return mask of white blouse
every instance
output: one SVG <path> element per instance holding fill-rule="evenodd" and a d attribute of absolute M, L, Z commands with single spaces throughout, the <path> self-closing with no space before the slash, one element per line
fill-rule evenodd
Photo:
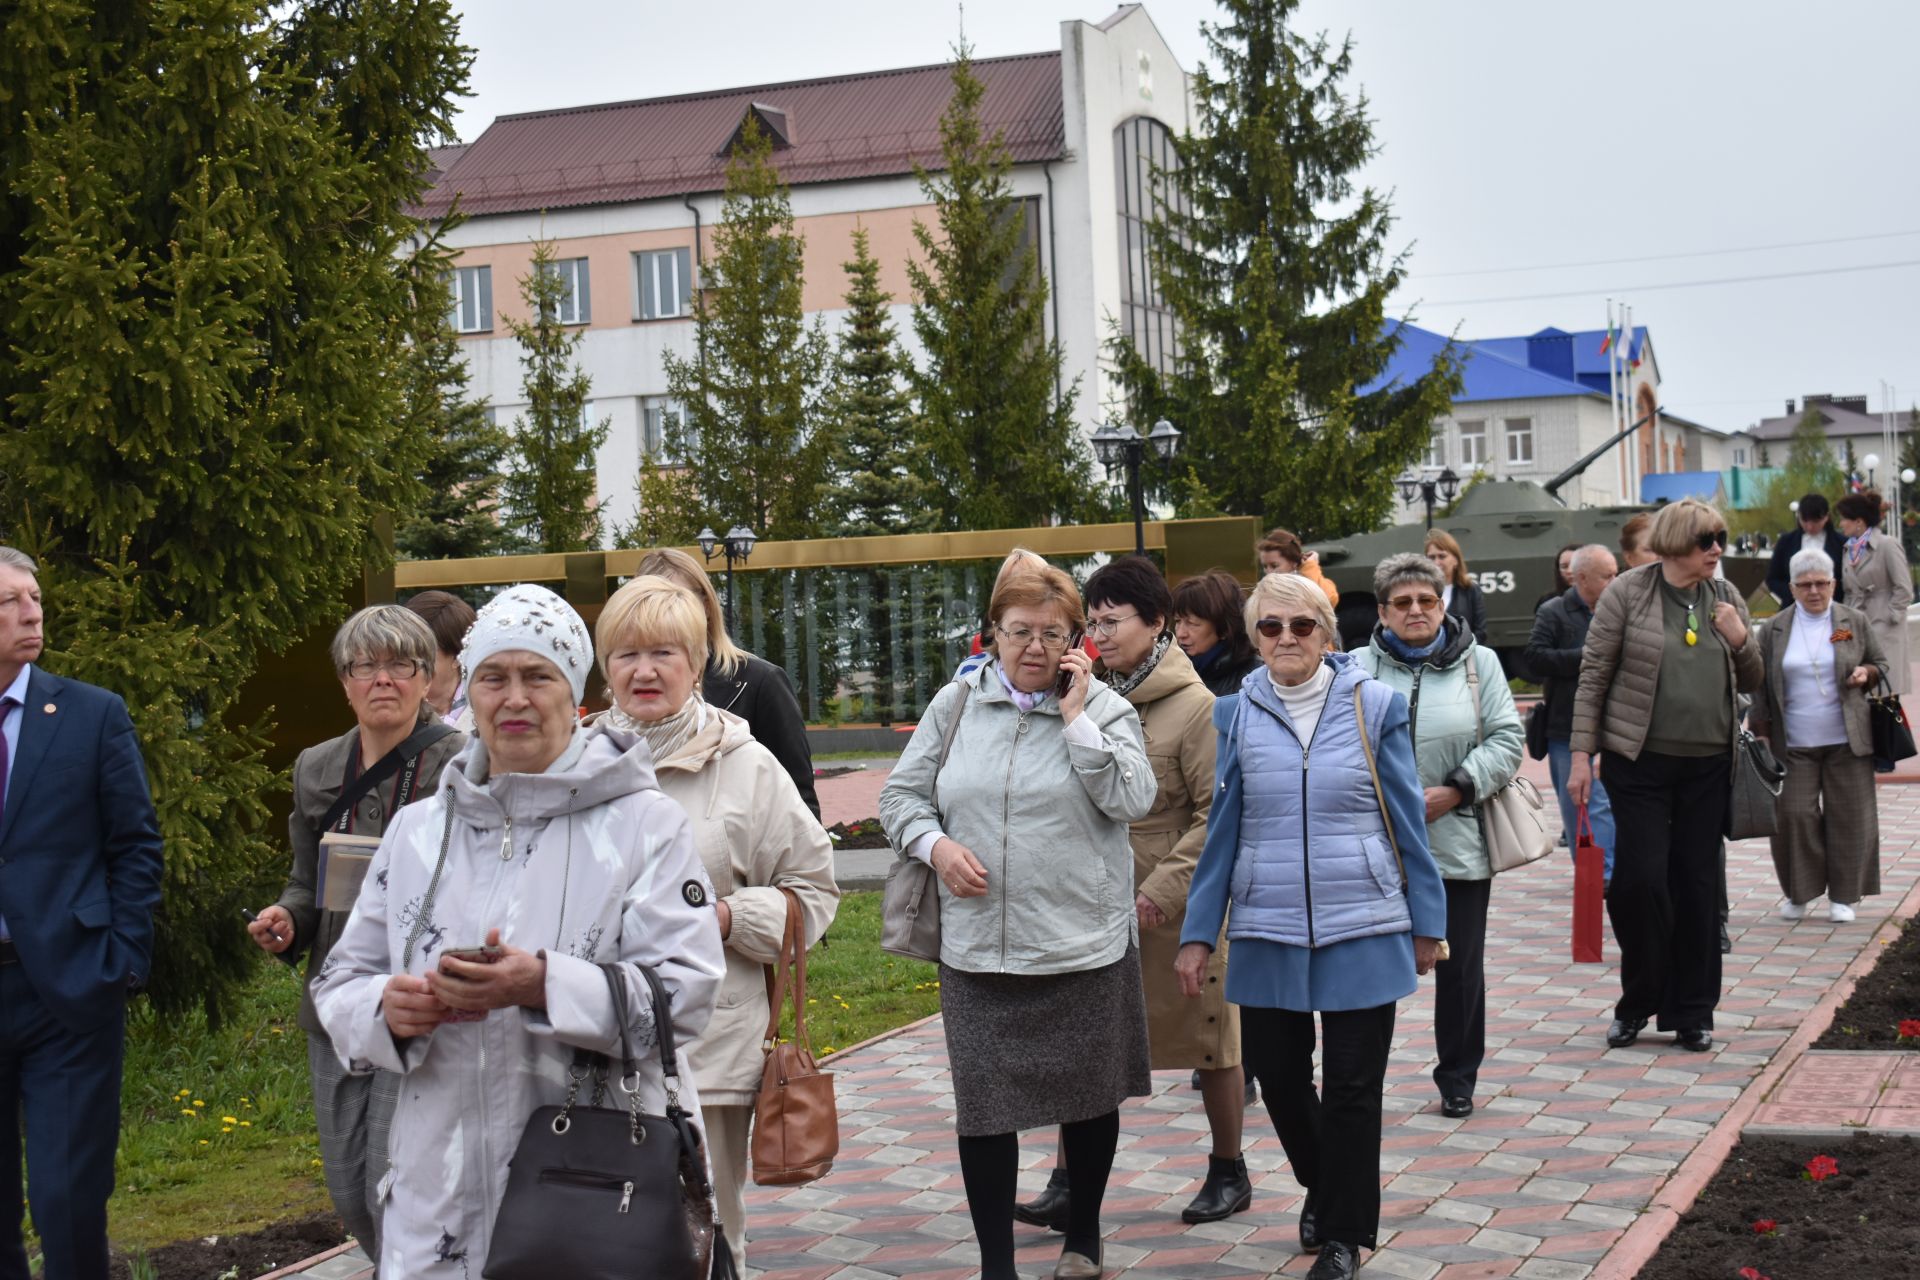
<path fill-rule="evenodd" d="M 1832 639 L 1833 617 L 1831 608 L 1815 616 L 1796 603 L 1793 624 L 1788 634 L 1783 661 L 1785 692 L 1783 703 L 1787 747 L 1805 749 L 1846 744 L 1848 740 L 1840 700 L 1840 678 L 1837 673 Z"/>

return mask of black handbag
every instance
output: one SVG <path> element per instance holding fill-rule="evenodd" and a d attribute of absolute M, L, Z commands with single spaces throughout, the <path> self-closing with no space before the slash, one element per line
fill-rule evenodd
<path fill-rule="evenodd" d="M 507 1185 L 496 1218 L 482 1280 L 625 1280 L 640 1274 L 667 1280 L 738 1280 L 730 1252 L 716 1225 L 712 1189 L 700 1143 L 679 1100 L 678 1076 L 668 1000 L 657 976 L 646 965 L 633 965 L 648 983 L 668 1102 L 664 1117 L 641 1112 L 625 985 L 615 964 L 603 965 L 621 1032 L 621 1071 L 616 1088 L 627 1097 L 624 1108 L 598 1105 L 609 1090 L 609 1060 L 602 1054 L 577 1050 L 565 1104 L 538 1107 L 527 1122 L 511 1162 Z M 578 1105 L 579 1087 L 591 1077 L 594 1086 L 587 1106 Z"/>
<path fill-rule="evenodd" d="M 1548 715 L 1545 698 L 1534 702 L 1527 715 L 1525 723 L 1525 744 L 1528 755 L 1535 760 L 1546 760 L 1549 754 Z"/>
<path fill-rule="evenodd" d="M 1743 726 L 1739 730 L 1732 766 L 1731 792 L 1727 822 L 1727 837 L 1734 840 L 1774 835 L 1777 829 L 1776 802 L 1784 786 L 1786 767 L 1772 753 L 1767 743 L 1756 737 Z"/>
<path fill-rule="evenodd" d="M 1898 762 L 1919 754 L 1911 728 L 1899 699 L 1882 675 L 1874 686 L 1882 692 L 1869 694 L 1867 698 L 1872 742 L 1872 757 L 1876 772 L 1891 773 Z"/>

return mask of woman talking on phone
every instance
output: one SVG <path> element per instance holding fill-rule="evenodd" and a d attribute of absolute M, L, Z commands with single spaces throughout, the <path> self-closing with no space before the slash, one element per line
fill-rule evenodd
<path fill-rule="evenodd" d="M 1009 574 L 996 584 L 989 607 L 995 658 L 937 693 L 880 795 L 880 818 L 895 849 L 929 863 L 939 879 L 942 1007 L 953 1081 L 963 1180 L 979 1248 L 982 1280 L 1013 1280 L 1018 1130 L 1060 1125 L 1071 1213 L 1055 1277 L 1102 1276 L 1099 1215 L 1117 1144 L 1121 1101 L 1151 1092 L 1144 993 L 1140 971 L 1129 824 L 1147 816 L 1157 793 L 1137 714 L 1125 698 L 1091 678 L 1092 661 L 1078 648 L 1085 626 L 1079 591 L 1067 573 L 1051 567 Z"/>

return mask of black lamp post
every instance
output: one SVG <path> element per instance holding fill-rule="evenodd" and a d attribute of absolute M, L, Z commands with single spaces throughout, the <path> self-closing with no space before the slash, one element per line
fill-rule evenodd
<path fill-rule="evenodd" d="M 1448 467 L 1435 475 L 1425 472 L 1417 476 L 1411 475 L 1402 476 L 1396 481 L 1406 502 L 1411 505 L 1417 495 L 1424 503 L 1426 528 L 1431 529 L 1433 525 L 1433 514 L 1436 503 L 1451 503 L 1459 491 L 1459 477 Z"/>
<path fill-rule="evenodd" d="M 1180 450 L 1182 435 L 1168 420 L 1160 419 L 1144 437 L 1132 429 L 1111 422 L 1093 434 L 1091 441 L 1096 460 L 1103 466 L 1110 481 L 1117 473 L 1124 472 L 1135 528 L 1136 554 L 1145 554 L 1144 535 L 1145 502 L 1141 471 L 1149 456 L 1161 462 L 1163 471 Z"/>
<path fill-rule="evenodd" d="M 736 562 L 743 563 L 750 557 L 756 541 L 756 535 L 745 526 L 737 525 L 728 531 L 724 539 L 717 536 L 710 526 L 704 527 L 696 538 L 705 558 L 710 561 L 718 554 L 725 554 L 726 584 L 725 621 L 730 636 L 735 631 L 734 588 L 734 566 Z"/>

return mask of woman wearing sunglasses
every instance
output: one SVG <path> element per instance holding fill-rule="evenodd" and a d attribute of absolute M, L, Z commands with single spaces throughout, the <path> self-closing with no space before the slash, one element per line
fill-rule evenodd
<path fill-rule="evenodd" d="M 1620 953 L 1622 993 L 1606 1038 L 1613 1048 L 1632 1044 L 1651 1019 L 1686 1049 L 1702 1053 L 1712 1048 L 1713 1015 L 1722 986 L 1719 914 L 1722 851 L 1739 723 L 1737 696 L 1760 688 L 1765 671 L 1739 591 L 1714 575 L 1728 541 L 1725 521 L 1711 504 L 1687 498 L 1658 511 L 1645 544 L 1660 559 L 1621 574 L 1599 598 L 1586 641 L 1575 701 L 1567 791 L 1575 806 L 1586 803 L 1595 775 L 1590 759 L 1598 751 L 1616 828 L 1615 860 L 1605 899 Z"/>
<path fill-rule="evenodd" d="M 1049 568 L 1011 572 L 995 585 L 989 608 L 995 658 L 938 692 L 881 792 L 878 813 L 895 850 L 930 864 L 939 882 L 941 1003 L 952 1076 L 962 1177 L 979 1249 L 982 1280 L 1014 1280 L 1014 1215 L 1020 1130 L 1059 1126 L 1070 1201 L 1056 1277 L 1102 1276 L 1100 1212 L 1117 1145 L 1121 1101 L 1152 1092 L 1138 943 L 1130 824 L 1147 816 L 1157 795 L 1138 716 L 1128 700 L 1091 676 L 1092 661 L 1078 646 L 1085 624 L 1079 591 L 1069 574 Z"/>
<path fill-rule="evenodd" d="M 1446 892 L 1428 844 L 1425 807 L 1404 697 L 1367 674 L 1351 655 L 1330 651 L 1336 619 L 1324 593 L 1304 577 L 1271 573 L 1256 585 L 1246 607 L 1265 669 L 1249 674 L 1240 693 L 1216 703 L 1216 783 L 1206 839 L 1189 893 L 1176 970 L 1185 996 L 1197 999 L 1213 978 L 1207 966 L 1223 923 L 1231 943 L 1225 998 L 1241 1007 L 1242 1054 L 1264 1097 L 1296 1180 L 1306 1189 L 1297 1225 L 1302 1251 L 1321 1253 L 1308 1275 L 1314 1280 L 1348 1280 L 1359 1267 L 1359 1249 L 1377 1247 L 1383 1090 L 1397 1003 L 1439 959 L 1447 917 Z M 1322 1089 L 1314 1090 L 1315 1012 L 1322 1051 Z"/>

